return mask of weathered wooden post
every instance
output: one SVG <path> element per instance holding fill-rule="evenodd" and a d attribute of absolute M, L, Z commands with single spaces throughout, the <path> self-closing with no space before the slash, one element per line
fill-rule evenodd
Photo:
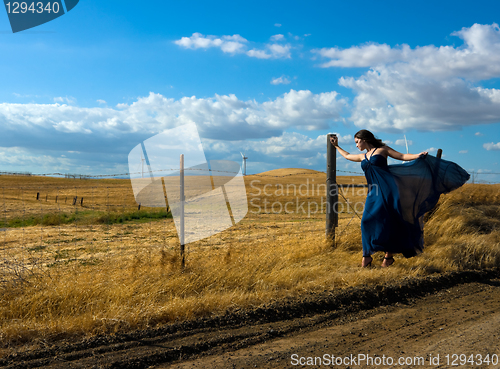
<path fill-rule="evenodd" d="M 83 208 L 83 198 L 82 196 L 80 203 L 80 204 Z"/>
<path fill-rule="evenodd" d="M 40 195 L 38 191 L 37 193 L 36 200 L 39 200 L 39 195 Z"/>
<path fill-rule="evenodd" d="M 438 149 L 437 152 L 436 158 L 437 156 L 437 158 L 441 158 L 442 154 L 442 149 Z"/>
<path fill-rule="evenodd" d="M 184 203 L 185 199 L 184 190 L 184 154 L 181 154 L 180 157 L 180 233 L 179 237 L 180 243 L 181 268 L 184 269 L 185 263 L 185 256 L 184 252 L 185 250 L 184 227 Z"/>
<path fill-rule="evenodd" d="M 327 134 L 327 179 L 326 177 L 327 185 L 326 184 L 327 193 L 326 226 L 326 238 L 333 246 L 335 239 L 335 227 L 338 226 L 338 190 L 336 180 L 336 148 L 331 143 L 329 138 L 337 136 L 334 134 Z"/>

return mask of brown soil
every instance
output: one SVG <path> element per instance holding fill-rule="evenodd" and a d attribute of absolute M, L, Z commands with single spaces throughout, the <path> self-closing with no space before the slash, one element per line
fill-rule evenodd
<path fill-rule="evenodd" d="M 498 367 L 500 320 L 500 282 L 498 270 L 453 273 L 416 279 L 402 279 L 389 286 L 378 286 L 332 291 L 304 296 L 299 300 L 280 301 L 249 310 L 234 311 L 221 316 L 179 323 L 152 330 L 136 331 L 126 335 L 102 336 L 75 343 L 68 342 L 25 350 L 0 360 L 0 365 L 9 368 L 29 368 L 36 367 L 59 368 L 281 368 L 303 366 L 298 364 L 317 363 L 306 367 L 383 368 L 391 365 L 377 365 L 378 360 L 394 360 L 394 367 L 411 368 L 421 367 L 434 368 L 460 367 L 491 368 Z M 325 361 L 320 365 L 319 358 L 350 357 L 358 358 L 359 353 L 374 360 L 373 365 L 364 361 L 348 361 L 336 366 Z M 397 365 L 399 358 L 416 360 L 419 356 L 423 359 L 422 365 Z M 490 361 L 489 365 L 483 361 L 487 354 Z M 461 362 L 464 358 L 475 361 Z"/>

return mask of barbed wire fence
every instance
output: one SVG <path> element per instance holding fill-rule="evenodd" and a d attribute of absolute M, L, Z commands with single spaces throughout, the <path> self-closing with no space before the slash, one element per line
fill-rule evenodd
<path fill-rule="evenodd" d="M 175 225 L 166 208 L 141 207 L 136 202 L 129 180 L 122 177 L 139 173 L 130 173 L 84 176 L 53 173 L 41 175 L 23 175 L 22 179 L 9 185 L 0 184 L 0 204 L 2 213 L 0 217 L 0 283 L 12 282 L 23 283 L 27 276 L 42 272 L 47 273 L 61 266 L 94 266 L 115 255 L 147 249 L 150 255 L 154 251 L 175 253 L 178 249 L 179 241 Z M 247 188 L 253 181 L 260 181 L 247 191 L 249 210 L 248 215 L 239 223 L 227 230 L 189 244 L 188 252 L 193 253 L 200 249 L 228 247 L 259 241 L 279 246 L 286 239 L 300 238 L 304 232 L 316 232 L 318 241 L 324 238 L 325 203 L 321 192 L 326 189 L 321 180 L 325 172 L 295 171 L 289 174 L 277 175 L 263 173 L 245 176 Z M 367 190 L 361 177 L 356 183 L 346 182 L 339 176 L 339 201 L 342 205 L 339 215 L 338 239 L 358 234 Z M 480 179 L 500 173 L 474 173 L 474 183 L 495 183 Z M 354 181 L 355 176 L 362 176 L 362 172 L 337 170 L 340 175 L 350 176 L 349 181 Z M 274 189 L 274 195 L 268 196 L 263 192 L 267 190 Z M 262 202 L 267 199 L 271 201 L 266 209 Z M 306 186 L 306 191 L 300 192 L 300 185 Z M 316 184 L 309 181 L 315 174 Z M 219 171 L 220 176 L 231 172 Z"/>

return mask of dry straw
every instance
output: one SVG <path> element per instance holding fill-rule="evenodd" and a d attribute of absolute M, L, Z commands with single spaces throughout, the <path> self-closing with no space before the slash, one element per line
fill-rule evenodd
<path fill-rule="evenodd" d="M 399 278 L 425 275 L 447 271 L 498 267 L 500 260 L 500 185 L 466 185 L 460 189 L 442 197 L 436 209 L 427 217 L 425 226 L 426 248 L 424 254 L 411 259 L 398 258 L 391 268 L 360 269 L 361 253 L 361 238 L 358 218 L 351 212 L 341 213 L 339 225 L 340 235 L 334 248 L 324 242 L 324 213 L 304 215 L 295 213 L 250 212 L 242 222 L 224 232 L 188 245 L 185 270 L 180 270 L 177 235 L 171 218 L 144 222 L 140 220 L 110 224 L 84 223 L 89 220 L 80 219 L 78 224 L 60 224 L 43 227 L 43 238 L 40 225 L 10 229 L 3 237 L 0 295 L 0 338 L 4 355 L 19 347 L 68 338 L 74 339 L 91 335 L 151 327 L 176 321 L 223 313 L 234 309 L 256 306 L 273 300 L 367 284 L 384 284 Z M 88 210 L 118 212 L 126 212 L 135 205 L 127 181 L 109 180 L 105 183 L 78 181 L 78 193 L 89 198 Z M 286 194 L 269 191 L 283 185 L 325 182 L 325 174 L 312 171 L 304 174 L 290 172 L 286 177 L 246 176 L 249 201 L 256 198 L 257 189 L 268 185 L 269 202 L 296 201 L 290 185 Z M 60 198 L 74 191 L 75 180 L 47 180 L 43 187 L 57 189 Z M 19 192 L 7 188 L 3 200 L 9 211 L 19 214 Z M 26 214 L 35 214 L 34 207 L 41 205 L 30 198 L 35 195 L 24 190 Z M 54 209 L 44 208 L 46 214 L 57 212 L 70 214 L 76 211 L 60 203 Z M 321 195 L 311 189 L 298 200 L 303 201 L 320 201 Z M 353 202 L 364 199 L 362 194 L 353 192 L 346 197 Z M 350 183 L 358 177 L 340 177 L 339 181 Z M 374 261 L 380 265 L 382 255 L 376 256 Z M 109 189 L 100 192 L 96 187 Z M 31 183 L 23 183 L 25 190 Z"/>

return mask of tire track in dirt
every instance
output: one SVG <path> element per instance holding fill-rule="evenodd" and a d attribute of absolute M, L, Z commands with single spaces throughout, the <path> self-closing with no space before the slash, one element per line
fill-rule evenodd
<path fill-rule="evenodd" d="M 310 294 L 299 299 L 288 299 L 253 309 L 235 311 L 218 317 L 200 319 L 166 326 L 156 329 L 137 331 L 119 335 L 101 336 L 75 343 L 61 343 L 52 347 L 20 353 L 0 359 L 0 366 L 8 368 L 142 368 L 157 367 L 202 368 L 291 367 L 291 354 L 310 356 L 324 353 L 355 354 L 353 347 L 360 352 L 381 353 L 393 356 L 435 352 L 449 350 L 458 344 L 471 346 L 472 341 L 482 342 L 477 334 L 489 332 L 500 323 L 500 315 L 493 313 L 500 310 L 500 288 L 495 279 L 499 276 L 498 270 L 485 270 L 450 273 L 430 277 L 400 280 L 391 285 L 352 288 L 320 294 Z M 448 344 L 446 338 L 454 334 L 454 343 Z M 385 324 L 389 316 L 391 324 Z M 374 330 L 366 327 L 381 327 Z"/>

